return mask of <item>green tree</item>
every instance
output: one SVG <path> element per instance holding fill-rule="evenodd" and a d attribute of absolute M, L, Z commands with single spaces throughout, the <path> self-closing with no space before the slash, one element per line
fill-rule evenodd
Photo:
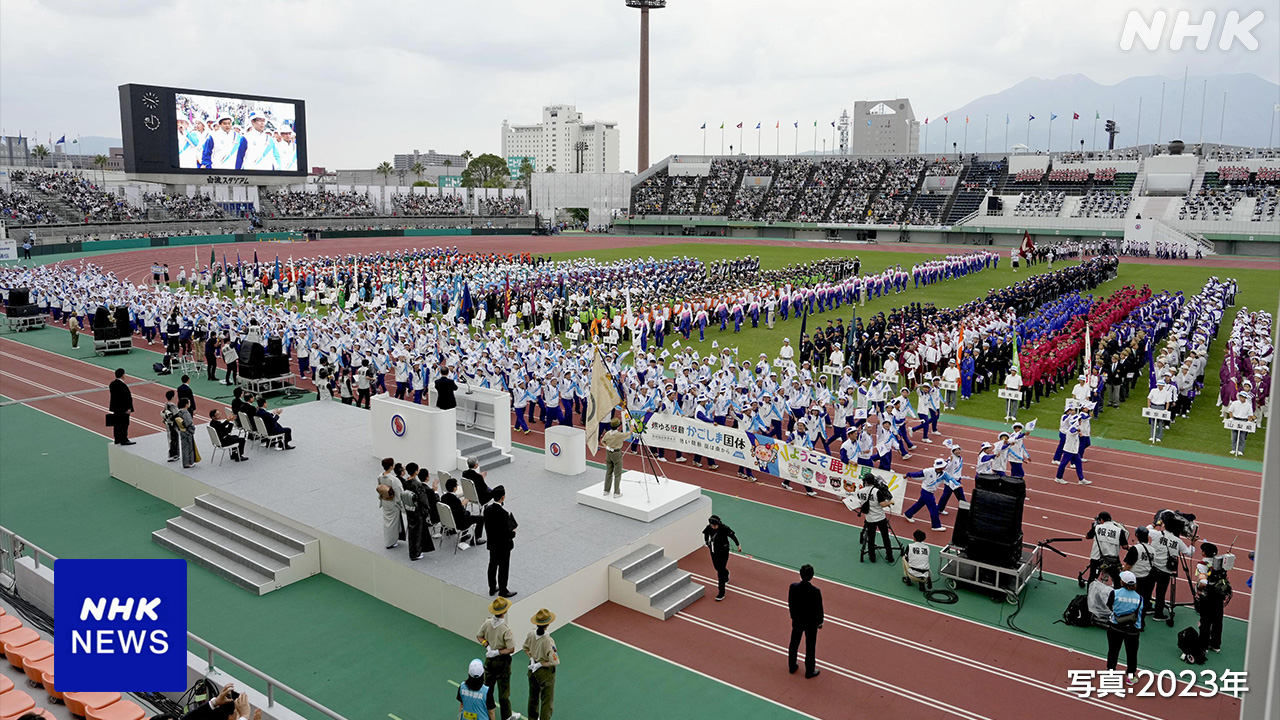
<path fill-rule="evenodd" d="M 32 156 L 39 162 L 40 166 L 43 166 L 45 160 L 49 155 L 49 149 L 43 145 L 36 145 L 31 151 Z"/>
<path fill-rule="evenodd" d="M 464 150 L 461 156 L 463 163 L 465 169 L 470 163 L 474 156 L 469 150 Z"/>
<path fill-rule="evenodd" d="M 485 153 L 469 161 L 462 173 L 462 182 L 464 187 L 506 187 L 506 181 L 509 176 L 509 172 L 506 162 L 494 154 Z M 470 153 L 464 152 L 464 159 Z M 501 184 L 496 184 L 500 181 L 495 178 L 501 178 Z"/>
<path fill-rule="evenodd" d="M 384 187 L 385 187 L 387 179 L 394 171 L 394 169 L 391 163 L 384 161 L 375 168 L 375 172 L 383 176 L 384 180 Z"/>
<path fill-rule="evenodd" d="M 551 165 L 546 168 L 545 172 L 550 173 L 555 173 L 556 169 L 554 165 Z"/>
<path fill-rule="evenodd" d="M 424 165 L 420 162 L 415 162 L 410 169 L 416 177 L 418 181 L 421 181 L 421 177 L 425 169 Z"/>
<path fill-rule="evenodd" d="M 534 170 L 533 165 L 528 158 L 524 158 L 521 163 L 519 170 L 518 186 L 524 189 L 526 193 L 526 206 L 531 205 L 531 181 Z"/>
<path fill-rule="evenodd" d="M 107 156 L 99 154 L 94 157 L 93 163 L 101 170 L 104 185 L 105 183 L 105 168 L 109 162 Z"/>

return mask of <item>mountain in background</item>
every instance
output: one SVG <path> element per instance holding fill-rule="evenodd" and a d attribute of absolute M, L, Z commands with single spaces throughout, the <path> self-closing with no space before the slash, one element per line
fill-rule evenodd
<path fill-rule="evenodd" d="M 1033 152 L 1049 148 L 1051 114 L 1059 116 L 1052 123 L 1052 151 L 1079 150 L 1081 138 L 1087 151 L 1094 148 L 1094 114 L 1098 114 L 1096 138 L 1097 148 L 1106 148 L 1105 121 L 1113 118 L 1119 126 L 1116 148 L 1181 139 L 1190 144 L 1201 141 L 1244 146 L 1265 146 L 1280 141 L 1276 125 L 1280 86 L 1249 73 L 1189 76 L 1186 86 L 1186 104 L 1183 110 L 1183 79 L 1155 76 L 1130 78 L 1114 85 L 1102 85 L 1079 73 L 1051 79 L 1030 78 L 1000 93 L 985 96 L 944 114 L 949 120 L 947 124 L 941 116 L 928 118 L 927 148 L 925 126 L 921 127 L 921 144 L 928 153 L 966 149 L 970 152 L 1005 152 L 1016 144 L 1027 144 Z M 1035 115 L 1028 138 L 1028 115 Z M 1073 112 L 1081 116 L 1072 129 Z M 1163 114 L 1161 119 L 1162 83 L 1164 87 Z M 1226 96 L 1225 123 L 1223 112 L 1224 92 Z M 965 118 L 969 118 L 966 141 Z M 1201 128 L 1202 104 L 1204 133 Z"/>

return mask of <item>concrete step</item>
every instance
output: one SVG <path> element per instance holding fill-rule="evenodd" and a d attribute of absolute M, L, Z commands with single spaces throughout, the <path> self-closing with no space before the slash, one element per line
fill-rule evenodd
<path fill-rule="evenodd" d="M 195 506 L 221 515 L 238 524 L 249 528 L 278 542 L 301 551 L 310 543 L 317 542 L 315 538 L 276 521 L 248 510 L 232 502 L 213 495 L 202 495 L 195 498 Z"/>
<path fill-rule="evenodd" d="M 634 572 L 636 568 L 644 563 L 664 554 L 664 550 L 657 546 L 649 544 L 642 547 L 610 565 L 619 571 L 624 579 L 630 579 L 630 574 Z"/>
<path fill-rule="evenodd" d="M 482 461 L 479 466 L 479 469 L 486 472 L 492 469 L 511 463 L 514 460 L 509 456 L 503 455 L 499 455 L 487 461 Z"/>
<path fill-rule="evenodd" d="M 686 571 L 672 569 L 654 580 L 645 590 L 639 593 L 644 596 L 648 597 L 652 606 L 658 607 L 673 594 L 677 592 L 690 581 L 690 574 Z"/>
<path fill-rule="evenodd" d="M 237 585 L 260 596 L 274 587 L 274 582 L 271 578 L 234 562 L 225 556 L 208 547 L 166 528 L 152 533 L 153 541 L 158 545 L 167 549 Z"/>
<path fill-rule="evenodd" d="M 246 567 L 255 572 L 274 579 L 275 574 L 288 567 L 288 563 L 274 558 L 239 542 L 231 536 L 223 535 L 185 517 L 169 519 L 166 524 L 167 529 L 205 546 L 226 557 L 233 562 Z"/>
<path fill-rule="evenodd" d="M 301 555 L 302 551 L 288 544 L 282 542 L 251 527 L 243 525 L 226 516 L 198 506 L 191 506 L 182 509 L 182 517 L 206 528 L 211 532 L 232 538 L 239 543 L 261 554 L 286 564 L 296 557 Z"/>
<path fill-rule="evenodd" d="M 655 609 L 661 613 L 664 620 L 669 619 L 673 616 L 699 599 L 705 594 L 706 588 L 700 584 L 691 582 L 683 591 L 671 594 L 663 605 L 655 605 Z"/>
<path fill-rule="evenodd" d="M 647 595 L 646 590 L 654 585 L 662 577 L 677 567 L 677 563 L 674 559 L 668 558 L 663 555 L 654 558 L 637 567 L 633 572 L 624 575 L 624 579 L 635 583 L 636 592 Z"/>

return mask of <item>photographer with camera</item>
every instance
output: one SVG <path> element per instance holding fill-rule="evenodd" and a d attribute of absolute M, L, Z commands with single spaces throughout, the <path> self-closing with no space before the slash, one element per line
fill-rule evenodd
<path fill-rule="evenodd" d="M 1154 551 L 1148 542 L 1149 538 L 1149 532 L 1147 528 L 1139 526 L 1134 530 L 1135 543 L 1131 544 L 1122 560 L 1122 569 L 1133 573 L 1136 578 L 1136 591 L 1142 596 L 1144 608 L 1149 612 L 1151 605 L 1151 593 L 1154 582 L 1153 569 Z"/>
<path fill-rule="evenodd" d="M 1128 531 L 1120 524 L 1113 520 L 1109 512 L 1103 511 L 1097 515 L 1091 528 L 1085 535 L 1085 540 L 1093 540 L 1089 561 L 1087 582 L 1093 582 L 1104 569 L 1110 575 L 1115 586 L 1120 586 L 1120 549 L 1129 547 Z"/>
<path fill-rule="evenodd" d="M 1203 558 L 1196 568 L 1196 585 L 1197 599 L 1196 608 L 1200 614 L 1199 633 L 1201 644 L 1200 657 L 1204 657 L 1206 651 L 1220 652 L 1225 606 L 1230 600 L 1232 591 L 1227 575 L 1229 567 L 1223 564 L 1224 559 L 1232 556 L 1219 557 L 1218 548 L 1212 543 L 1206 541 L 1201 544 L 1200 550 Z"/>
<path fill-rule="evenodd" d="M 888 488 L 880 478 L 869 472 L 863 475 L 864 485 L 855 492 L 853 497 L 857 508 L 856 512 L 864 518 L 864 525 L 860 540 L 870 557 L 870 562 L 876 563 L 876 554 L 875 533 L 880 532 L 886 554 L 886 562 L 893 563 L 892 545 L 890 539 L 890 532 L 886 509 L 893 506 L 893 497 Z"/>
<path fill-rule="evenodd" d="M 1154 591 L 1154 616 L 1158 621 L 1167 619 L 1165 612 L 1168 592 L 1171 580 L 1176 581 L 1180 556 L 1190 557 L 1193 553 L 1193 548 L 1182 540 L 1177 533 L 1171 531 L 1166 523 L 1166 514 L 1173 512 L 1166 510 L 1157 513 L 1154 523 L 1147 528 L 1151 539 L 1152 559 L 1151 586 Z M 1181 516 L 1176 516 L 1179 531 L 1186 529 Z"/>
<path fill-rule="evenodd" d="M 247 695 L 235 691 L 233 683 L 227 683 L 215 698 L 206 703 L 202 703 L 183 715 L 182 720 L 261 720 L 262 711 L 251 707 Z"/>

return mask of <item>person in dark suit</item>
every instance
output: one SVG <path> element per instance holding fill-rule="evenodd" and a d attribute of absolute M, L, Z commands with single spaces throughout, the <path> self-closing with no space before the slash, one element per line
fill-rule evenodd
<path fill-rule="evenodd" d="M 257 409 L 256 413 L 257 417 L 261 418 L 270 435 L 283 433 L 284 437 L 284 449 L 289 450 L 296 449 L 291 445 L 292 439 L 291 429 L 283 426 L 279 423 L 279 416 L 280 410 L 271 411 L 266 408 L 266 397 L 260 397 L 257 401 Z"/>
<path fill-rule="evenodd" d="M 445 410 L 455 408 L 457 405 L 455 393 L 458 388 L 457 384 L 449 376 L 449 371 L 448 367 L 442 365 L 440 369 L 440 377 L 435 381 L 434 386 L 437 393 L 437 399 L 436 406 L 440 409 Z"/>
<path fill-rule="evenodd" d="M 115 372 L 115 378 L 109 385 L 109 405 L 108 409 L 112 419 L 114 443 L 120 445 L 132 445 L 136 443 L 128 439 L 128 431 L 130 420 L 130 414 L 134 412 L 131 390 L 123 380 L 125 373 L 124 368 L 118 368 Z"/>
<path fill-rule="evenodd" d="M 190 379 L 189 375 L 185 374 L 181 376 L 181 384 L 176 388 L 179 403 L 185 397 L 189 402 L 188 410 L 192 413 L 193 418 L 196 412 L 196 405 L 193 391 L 189 385 Z"/>
<path fill-rule="evenodd" d="M 790 585 L 788 601 L 792 627 L 789 649 L 789 671 L 793 674 L 798 670 L 797 653 L 802 634 L 806 640 L 805 678 L 815 678 L 820 672 L 816 667 L 816 631 L 822 627 L 825 618 L 820 590 L 811 583 L 814 573 L 813 566 L 806 564 L 800 568 L 800 581 Z"/>
<path fill-rule="evenodd" d="M 204 343 L 204 351 L 207 373 L 207 380 L 212 381 L 216 381 L 217 359 L 219 355 L 220 345 L 220 340 L 212 333 L 209 334 Z"/>
<path fill-rule="evenodd" d="M 449 478 L 446 482 L 444 494 L 440 497 L 440 501 L 449 507 L 459 532 L 464 533 L 474 526 L 470 543 L 477 545 L 484 544 L 483 534 L 485 527 L 483 523 L 483 518 L 472 514 L 466 508 L 467 500 L 458 494 L 459 484 L 457 478 Z"/>
<path fill-rule="evenodd" d="M 474 457 L 469 457 L 467 462 L 469 467 L 462 473 L 462 477 L 472 481 L 476 489 L 478 500 L 482 506 L 488 503 L 492 496 L 492 492 L 486 483 L 485 473 L 478 470 L 478 459 Z"/>
<path fill-rule="evenodd" d="M 233 461 L 238 462 L 248 459 L 244 455 L 245 439 L 235 435 L 233 423 L 224 418 L 221 410 L 216 408 L 210 411 L 210 426 L 214 428 L 219 440 L 219 444 L 225 448 L 231 448 L 230 455 Z"/>
<path fill-rule="evenodd" d="M 505 500 L 505 488 L 501 484 L 492 489 L 492 502 L 486 506 L 484 514 L 484 525 L 489 537 L 488 545 L 489 551 L 488 580 L 490 595 L 498 595 L 505 598 L 514 597 L 517 593 L 509 590 L 507 585 L 508 581 L 510 557 L 517 523 L 512 515 L 506 511 L 503 505 Z"/>

